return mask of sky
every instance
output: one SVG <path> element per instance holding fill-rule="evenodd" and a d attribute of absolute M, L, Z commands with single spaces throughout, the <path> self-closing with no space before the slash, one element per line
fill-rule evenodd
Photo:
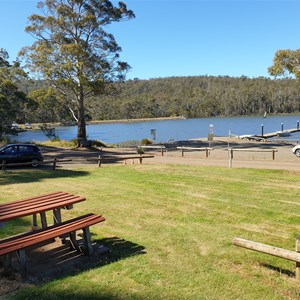
<path fill-rule="evenodd" d="M 106 29 L 115 36 L 118 43 L 122 48 L 121 59 L 129 64 L 131 68 L 127 75 L 127 79 L 145 79 L 180 76 L 229 76 L 236 77 L 245 76 L 252 78 L 261 76 L 270 77 L 266 69 L 271 66 L 275 52 L 280 49 L 300 49 L 300 0 L 123 0 L 129 9 L 134 11 L 136 18 L 125 22 L 115 23 Z M 27 17 L 34 13 L 40 13 L 36 6 L 39 0 L 0 0 L 0 48 L 7 50 L 11 61 L 16 59 L 18 51 L 24 46 L 31 45 L 35 40 L 23 30 L 27 24 Z"/>

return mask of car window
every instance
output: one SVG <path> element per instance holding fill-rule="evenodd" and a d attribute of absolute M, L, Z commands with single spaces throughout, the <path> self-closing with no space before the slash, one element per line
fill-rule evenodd
<path fill-rule="evenodd" d="M 3 152 L 7 154 L 13 153 L 17 152 L 17 147 L 15 146 L 12 146 L 5 148 Z"/>
<path fill-rule="evenodd" d="M 19 152 L 28 152 L 30 147 L 25 146 L 21 145 L 19 147 Z"/>

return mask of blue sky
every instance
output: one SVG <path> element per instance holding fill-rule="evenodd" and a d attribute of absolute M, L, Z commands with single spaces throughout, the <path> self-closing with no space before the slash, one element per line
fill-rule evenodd
<path fill-rule="evenodd" d="M 225 75 L 238 77 L 243 75 L 251 78 L 261 76 L 268 77 L 267 69 L 272 63 L 275 51 L 279 49 L 295 49 L 300 48 L 300 20 L 299 16 L 300 0 L 124 0 L 128 7 L 134 11 L 136 19 L 115 24 L 109 28 L 122 48 L 121 58 L 133 67 L 127 75 L 128 79 L 137 78 L 144 79 L 177 76 L 210 75 L 214 76 Z M 13 61 L 22 46 L 29 45 L 33 42 L 32 37 L 24 32 L 28 16 L 37 11 L 36 6 L 38 0 L 0 0 L 0 48 L 6 49 Z"/>

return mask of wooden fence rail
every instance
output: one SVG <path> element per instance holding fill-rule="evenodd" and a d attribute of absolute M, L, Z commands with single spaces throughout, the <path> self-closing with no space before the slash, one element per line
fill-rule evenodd
<path fill-rule="evenodd" d="M 260 252 L 274 256 L 286 259 L 292 261 L 296 263 L 296 279 L 300 281 L 300 238 L 296 239 L 296 251 L 292 251 L 268 245 L 255 242 L 248 240 L 235 237 L 232 241 L 234 245 L 248 249 Z"/>
<path fill-rule="evenodd" d="M 206 153 L 206 158 L 209 157 L 210 153 L 210 151 L 214 150 L 214 148 L 208 147 L 187 147 L 181 146 L 183 147 L 177 147 L 177 149 L 181 150 L 182 156 L 183 158 L 184 154 L 184 151 L 194 151 L 192 150 L 201 151 L 205 151 Z"/>
<path fill-rule="evenodd" d="M 268 153 L 268 152 L 272 153 L 272 160 L 275 160 L 275 153 L 278 152 L 278 149 L 247 149 L 231 148 L 227 148 L 229 161 L 229 168 L 233 167 L 232 166 L 233 154 L 235 152 L 261 152 Z"/>
<path fill-rule="evenodd" d="M 87 159 L 87 161 L 91 161 L 92 162 L 94 161 L 98 163 L 98 167 L 101 167 L 102 162 L 107 161 L 124 161 L 125 165 L 126 163 L 126 161 L 132 159 L 130 160 L 138 159 L 141 165 L 144 158 L 152 158 L 155 156 L 153 155 L 143 155 L 125 156 L 105 157 L 104 157 L 100 155 L 98 156 L 100 157 L 96 158 Z"/>
<path fill-rule="evenodd" d="M 145 145 L 141 146 L 138 146 L 139 149 L 159 149 L 161 152 L 162 157 L 164 154 L 165 151 L 166 153 L 166 147 L 162 145 L 161 146 L 159 145 Z"/>
<path fill-rule="evenodd" d="M 38 163 L 39 165 L 43 165 L 52 164 L 53 171 L 54 170 L 55 170 L 57 166 L 57 163 L 61 163 L 68 162 L 72 161 L 72 159 L 59 159 L 55 157 L 53 159 L 49 160 L 39 161 Z M 32 164 L 32 162 L 14 163 L 6 163 L 6 162 L 4 159 L 0 165 L 0 167 L 3 171 L 4 170 L 8 167 L 29 166 L 33 165 Z"/>

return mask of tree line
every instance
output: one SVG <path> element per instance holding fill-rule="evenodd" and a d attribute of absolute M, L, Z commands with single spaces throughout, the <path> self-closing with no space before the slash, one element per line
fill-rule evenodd
<path fill-rule="evenodd" d="M 85 117 L 87 121 L 96 120 L 102 120 L 148 118 L 182 116 L 192 118 L 226 116 L 257 115 L 269 114 L 300 113 L 300 88 L 299 81 L 290 78 L 280 79 L 271 79 L 263 77 L 256 78 L 220 76 L 191 76 L 189 77 L 175 77 L 144 80 L 135 79 L 120 83 L 114 83 L 110 91 L 105 94 L 95 95 L 87 100 Z M 45 81 L 35 81 L 23 78 L 15 83 L 14 89 L 18 88 L 20 99 L 14 98 L 12 107 L 17 107 L 14 115 L 11 110 L 9 116 L 15 116 L 13 121 L 24 123 L 43 123 L 54 122 L 67 123 L 74 122 L 73 118 L 62 97 Z"/>
<path fill-rule="evenodd" d="M 300 88 L 299 81 L 292 79 L 272 79 L 261 77 L 257 78 L 218 76 L 191 76 L 189 77 L 179 77 L 161 78 L 146 80 L 130 80 L 124 83 L 118 83 L 115 85 L 116 93 L 109 95 L 94 98 L 88 104 L 90 114 L 93 119 L 121 119 L 144 118 L 180 116 L 191 118 L 225 116 L 256 115 L 261 115 L 266 112 L 269 114 L 292 113 L 296 113 L 300 112 Z"/>

